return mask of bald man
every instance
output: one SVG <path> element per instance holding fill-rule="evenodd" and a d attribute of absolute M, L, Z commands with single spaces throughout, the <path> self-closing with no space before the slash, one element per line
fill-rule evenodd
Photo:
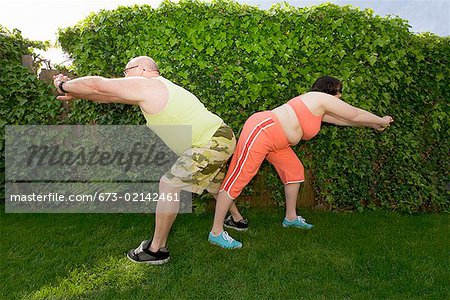
<path fill-rule="evenodd" d="M 231 128 L 225 124 L 221 118 L 207 110 L 201 102 L 191 93 L 161 76 L 154 60 L 146 56 L 142 56 L 131 59 L 124 69 L 125 78 L 111 79 L 95 76 L 82 77 L 72 80 L 61 74 L 54 76 L 54 84 L 61 96 L 57 96 L 58 100 L 68 101 L 76 99 L 84 99 L 96 102 L 107 103 L 121 103 L 133 105 L 138 105 L 150 128 L 154 125 L 187 125 L 192 126 L 192 148 L 182 153 L 172 168 L 163 175 L 159 184 L 159 194 L 163 197 L 170 194 L 173 199 L 180 199 L 179 194 L 183 189 L 200 195 L 205 189 L 216 197 L 225 174 L 224 166 L 233 152 L 236 142 Z M 157 206 L 155 227 L 152 239 L 142 241 L 138 248 L 129 251 L 126 257 L 135 262 L 153 264 L 163 264 L 169 261 L 170 255 L 167 245 L 168 234 L 178 214 L 172 210 L 168 212 L 167 205 L 178 205 L 180 203 L 159 201 Z M 247 221 L 241 216 L 233 202 L 230 212 L 232 219 L 240 221 L 245 225 Z M 162 132 L 156 132 L 160 137 L 171 149 L 176 148 L 173 140 Z M 225 242 L 233 243 L 225 231 L 222 237 Z M 193 167 L 186 168 L 186 164 Z M 208 165 L 205 168 L 205 159 Z"/>

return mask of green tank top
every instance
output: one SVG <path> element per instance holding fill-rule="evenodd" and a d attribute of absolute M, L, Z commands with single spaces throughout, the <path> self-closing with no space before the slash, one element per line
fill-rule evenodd
<path fill-rule="evenodd" d="M 160 76 L 153 78 L 162 82 L 167 88 L 169 92 L 168 102 L 161 112 L 154 114 L 148 114 L 141 110 L 147 122 L 147 126 L 155 132 L 169 148 L 179 155 L 188 149 L 189 147 L 186 148 L 186 143 L 180 143 L 180 139 L 186 138 L 183 136 L 177 136 L 177 126 L 191 126 L 192 139 L 190 147 L 201 147 L 208 143 L 216 131 L 224 123 L 221 118 L 207 110 L 197 97 L 183 88 Z"/>

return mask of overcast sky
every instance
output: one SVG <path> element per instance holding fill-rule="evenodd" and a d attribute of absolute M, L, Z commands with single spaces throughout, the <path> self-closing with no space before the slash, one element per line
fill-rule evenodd
<path fill-rule="evenodd" d="M 22 31 L 23 36 L 35 40 L 50 40 L 55 41 L 57 28 L 70 26 L 87 16 L 90 12 L 102 9 L 115 9 L 118 5 L 149 4 L 156 8 L 162 1 L 158 0 L 60 0 L 13 0 L 0 0 L 0 24 L 10 29 L 17 28 Z M 329 2 L 341 5 L 349 4 L 362 8 L 372 8 L 376 14 L 383 16 L 388 15 L 397 15 L 409 21 L 412 32 L 422 32 L 429 31 L 444 37 L 450 35 L 450 0 L 394 0 L 386 1 L 366 0 L 362 1 L 330 0 L 289 0 L 284 1 L 295 6 L 309 6 Z M 274 4 L 282 1 L 270 0 L 238 0 L 238 2 L 254 5 L 264 9 L 270 8 Z"/>
<path fill-rule="evenodd" d="M 328 2 L 334 3 L 340 5 L 346 5 L 348 4 L 362 8 L 372 8 L 376 14 L 381 16 L 392 15 L 397 15 L 402 18 L 408 20 L 412 27 L 410 30 L 413 32 L 432 32 L 441 36 L 446 36 L 450 35 L 450 0 L 378 0 L 365 0 L 361 1 L 355 0 L 338 0 L 334 1 L 320 0 L 288 0 L 286 2 L 292 5 L 301 7 L 315 5 Z M 263 1 L 259 0 L 250 0 L 244 1 L 239 0 L 238 2 L 252 4 L 256 4 L 262 9 L 270 8 L 273 4 L 282 1 L 268 0 Z"/>

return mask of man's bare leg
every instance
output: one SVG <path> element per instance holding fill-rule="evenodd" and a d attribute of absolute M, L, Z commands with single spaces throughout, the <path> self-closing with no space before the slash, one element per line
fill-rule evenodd
<path fill-rule="evenodd" d="M 169 196 L 173 199 L 180 199 L 180 189 L 172 187 L 165 183 L 161 181 L 160 183 L 159 190 L 161 198 L 157 205 L 155 221 L 155 228 L 152 242 L 150 247 L 150 251 L 157 252 L 161 247 L 165 247 L 167 243 L 167 239 L 171 228 L 177 216 L 180 204 L 174 201 L 161 201 L 164 196 L 166 200 Z"/>

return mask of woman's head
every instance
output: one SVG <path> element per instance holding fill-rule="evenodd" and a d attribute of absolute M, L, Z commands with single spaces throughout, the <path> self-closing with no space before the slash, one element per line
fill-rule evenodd
<path fill-rule="evenodd" d="M 329 76 L 323 76 L 319 78 L 315 81 L 315 82 L 311 88 L 311 91 L 321 92 L 329 94 L 337 97 L 340 98 L 342 93 L 342 84 L 340 80 L 336 78 Z"/>

